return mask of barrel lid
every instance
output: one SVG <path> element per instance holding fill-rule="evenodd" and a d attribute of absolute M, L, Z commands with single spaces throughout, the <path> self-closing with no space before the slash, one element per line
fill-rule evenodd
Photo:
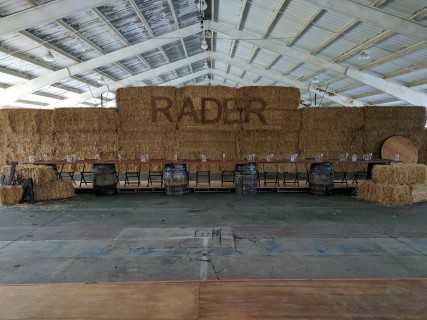
<path fill-rule="evenodd" d="M 399 154 L 400 161 L 407 163 L 417 163 L 418 159 L 418 153 L 417 148 L 413 142 L 409 139 L 405 137 L 401 136 L 391 136 L 384 142 L 381 148 L 381 158 L 386 159 L 394 159 L 396 154 Z"/>

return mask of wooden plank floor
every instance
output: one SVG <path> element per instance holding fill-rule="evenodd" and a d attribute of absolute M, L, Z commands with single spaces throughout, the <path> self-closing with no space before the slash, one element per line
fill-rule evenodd
<path fill-rule="evenodd" d="M 98 284 L 58 284 L 6 285 L 0 286 L 0 319 L 425 319 L 427 315 L 427 279 L 402 279 L 398 280 L 268 280 L 185 282 L 102 283 Z"/>

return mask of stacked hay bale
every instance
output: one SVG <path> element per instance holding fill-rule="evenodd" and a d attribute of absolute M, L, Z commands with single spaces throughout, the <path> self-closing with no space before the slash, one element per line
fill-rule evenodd
<path fill-rule="evenodd" d="M 53 144 L 53 135 L 52 110 L 30 109 L 0 109 L 0 121 L 2 125 L 0 129 L 1 136 L 0 143 L 0 163 L 4 164 L 8 164 L 12 161 L 24 162 L 28 161 L 29 156 L 31 155 L 40 160 L 44 154 L 48 154 L 52 155 L 54 149 Z"/>
<path fill-rule="evenodd" d="M 16 176 L 19 176 L 21 184 L 26 178 L 32 178 L 34 189 L 34 196 L 37 201 L 68 198 L 74 196 L 74 188 L 71 181 L 65 181 L 57 180 L 55 170 L 50 166 L 20 165 L 16 166 Z M 18 203 L 22 196 L 23 190 L 21 185 L 16 185 L 12 186 L 0 186 L 0 203 L 9 205 Z M 10 172 L 10 166 L 0 166 L 0 175 L 9 176 Z"/>
<path fill-rule="evenodd" d="M 298 143 L 300 152 L 303 157 L 314 157 L 318 154 L 323 154 L 325 158 L 337 158 L 340 154 L 345 153 L 361 155 L 362 149 L 363 110 L 359 108 L 329 107 L 318 107 L 316 108 L 304 108 L 302 112 L 302 124 Z"/>
<path fill-rule="evenodd" d="M 279 157 L 285 157 L 297 152 L 298 144 L 298 134 L 301 124 L 301 112 L 297 110 L 300 102 L 300 92 L 297 88 L 279 87 L 244 87 L 238 89 L 238 100 L 241 106 L 242 114 L 242 129 L 239 135 L 238 148 L 240 157 L 244 157 L 252 153 L 257 154 L 257 157 L 264 158 L 269 154 L 273 153 Z M 258 114 L 250 110 L 260 110 L 264 107 L 263 103 L 265 103 L 265 109 Z"/>
<path fill-rule="evenodd" d="M 53 110 L 55 157 L 61 159 L 65 159 L 67 155 L 76 155 L 78 159 L 94 159 L 96 154 L 100 155 L 102 159 L 115 159 L 118 148 L 117 128 L 118 120 L 117 109 L 93 108 L 61 108 Z"/>
<path fill-rule="evenodd" d="M 358 198 L 379 203 L 385 205 L 405 205 L 414 203 L 427 201 L 427 166 L 420 164 L 397 164 L 399 165 L 381 166 L 375 166 L 372 172 L 372 180 L 367 180 L 360 183 L 357 190 Z"/>
<path fill-rule="evenodd" d="M 381 147 L 385 140 L 391 136 L 398 135 L 403 136 L 411 140 L 416 146 L 418 151 L 425 149 L 426 143 L 424 136 L 424 129 L 426 121 L 426 109 L 423 107 L 403 107 L 363 107 L 364 115 L 363 139 L 362 149 L 364 153 L 372 152 L 375 158 L 380 156 Z"/>
<path fill-rule="evenodd" d="M 116 91 L 116 99 L 118 107 L 118 146 L 121 153 L 133 152 L 139 155 L 147 153 L 153 158 L 153 154 L 164 156 L 164 150 L 168 151 L 172 150 L 176 152 L 176 144 L 175 131 L 177 110 L 173 107 L 175 99 L 175 87 L 146 86 L 148 87 L 141 87 L 123 88 Z"/>
<path fill-rule="evenodd" d="M 176 89 L 176 107 L 180 110 L 177 120 L 177 126 L 176 139 L 178 154 L 181 158 L 199 159 L 201 154 L 206 155 L 208 159 L 220 159 L 224 153 L 227 158 L 236 158 L 237 154 L 237 134 L 240 130 L 240 119 L 241 113 L 236 98 L 238 89 L 222 86 L 190 86 Z M 211 166 L 208 168 L 212 171 L 220 171 L 225 170 L 226 165 L 222 166 Z M 209 170 L 204 166 L 195 166 L 191 166 L 192 171 L 202 170 Z"/>

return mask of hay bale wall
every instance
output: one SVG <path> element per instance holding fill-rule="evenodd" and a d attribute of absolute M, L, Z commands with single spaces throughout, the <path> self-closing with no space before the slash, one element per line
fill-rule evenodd
<path fill-rule="evenodd" d="M 53 110 L 54 136 L 54 158 L 65 159 L 67 155 L 76 155 L 78 159 L 94 159 L 96 154 L 100 154 L 102 159 L 109 159 L 117 153 L 118 149 L 118 138 L 117 134 L 118 128 L 118 116 L 117 109 L 91 108 L 62 108 Z"/>
<path fill-rule="evenodd" d="M 363 153 L 373 152 L 374 157 L 379 157 L 382 144 L 388 138 L 395 135 L 401 135 L 411 140 L 416 146 L 420 154 L 427 144 L 424 137 L 424 127 L 426 123 L 426 109 L 423 107 L 364 107 L 363 143 L 362 148 Z"/>
<path fill-rule="evenodd" d="M 378 157 L 380 148 L 384 140 L 393 135 L 402 135 L 412 140 L 418 148 L 420 156 L 419 162 L 427 162 L 425 119 L 425 109 L 421 107 L 396 107 L 334 108 L 320 107 L 297 110 L 300 98 L 299 90 L 294 88 L 262 87 L 229 88 L 220 86 L 206 87 L 191 86 L 182 88 L 168 87 L 123 88 L 116 91 L 117 109 L 93 108 L 64 108 L 52 110 L 17 109 L 0 109 L 0 119 L 4 125 L 0 129 L 1 136 L 0 143 L 0 164 L 12 161 L 27 162 L 29 154 L 40 160 L 45 153 L 50 157 L 64 158 L 70 153 L 80 158 L 93 158 L 98 152 L 102 159 L 115 159 L 118 152 L 139 157 L 142 153 L 154 154 L 158 157 L 172 157 L 175 153 L 197 157 L 201 152 L 212 158 L 220 157 L 224 152 L 228 158 L 245 156 L 249 153 L 256 153 L 260 159 L 271 153 L 281 157 L 287 157 L 294 152 L 303 157 L 312 157 L 321 152 L 326 157 L 335 157 L 344 152 L 361 154 L 372 152 Z M 262 107 L 265 101 L 267 107 L 257 115 L 256 110 Z M 218 118 L 219 108 L 222 112 Z M 154 104 L 155 112 L 151 112 Z"/>
<path fill-rule="evenodd" d="M 304 157 L 314 157 L 316 154 L 323 153 L 326 158 L 338 158 L 340 154 L 344 153 L 355 154 L 362 154 L 362 136 L 364 116 L 363 108 L 348 108 L 320 107 L 318 108 L 304 108 L 302 112 L 302 122 L 298 145 L 300 153 Z"/>

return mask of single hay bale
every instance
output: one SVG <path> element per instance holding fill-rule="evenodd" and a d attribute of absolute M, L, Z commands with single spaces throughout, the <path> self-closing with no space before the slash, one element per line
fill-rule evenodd
<path fill-rule="evenodd" d="M 367 180 L 359 183 L 357 190 L 357 196 L 359 199 L 366 200 L 389 206 L 402 205 L 407 205 L 412 203 L 412 198 L 409 186 L 405 185 L 385 185 L 371 181 Z"/>
<path fill-rule="evenodd" d="M 410 187 L 406 185 L 384 185 L 383 194 L 385 195 L 383 199 L 379 199 L 379 203 L 386 205 L 407 205 L 412 203 L 412 199 L 410 189 Z"/>
<path fill-rule="evenodd" d="M 20 185 L 9 185 L 7 186 L 0 186 L 0 205 L 13 205 L 18 204 L 22 197 L 23 193 L 23 187 Z"/>
<path fill-rule="evenodd" d="M 85 131 L 80 132 L 59 132 L 55 134 L 54 138 L 55 152 L 55 156 L 62 159 L 66 158 L 66 155 L 77 155 L 78 159 L 83 159 L 90 154 L 90 159 L 93 159 L 97 153 L 103 153 L 116 152 L 119 148 L 117 131 L 91 131 L 93 132 Z"/>
<path fill-rule="evenodd" d="M 53 181 L 43 185 L 38 185 L 34 187 L 34 196 L 37 201 L 50 200 L 59 199 L 63 199 L 73 197 L 75 194 L 73 184 L 71 181 L 63 180 Z"/>
<path fill-rule="evenodd" d="M 242 126 L 243 130 L 284 130 L 287 132 L 298 132 L 301 128 L 302 121 L 301 120 L 302 111 L 300 110 L 277 109 L 271 108 L 267 107 L 261 114 L 266 123 L 262 123 L 259 118 L 259 117 L 252 113 L 248 114 L 248 118 L 246 118 L 245 114 L 246 113 L 242 112 Z M 245 122 L 248 120 L 250 122 Z"/>
<path fill-rule="evenodd" d="M 372 180 L 377 183 L 380 183 L 386 185 L 407 185 L 422 184 L 427 183 L 427 166 L 420 164 L 397 164 L 395 165 L 377 165 L 373 167 L 372 174 Z"/>
<path fill-rule="evenodd" d="M 5 161 L 2 163 L 10 163 L 11 161 L 26 162 L 28 161 L 30 155 L 36 156 L 39 155 L 41 156 L 40 151 L 41 147 L 41 135 L 36 133 L 31 133 L 21 132 L 17 133 L 5 132 L 0 137 L 0 147 L 4 156 Z"/>
<path fill-rule="evenodd" d="M 54 170 L 51 166 L 35 165 L 18 165 L 17 164 L 15 174 L 20 175 L 23 179 L 32 178 L 34 185 L 43 185 L 51 183 L 52 181 L 56 181 L 56 174 Z M 4 175 L 4 176 L 8 177 L 10 173 L 10 166 L 0 166 L 0 175 Z"/>
<path fill-rule="evenodd" d="M 316 108 L 306 108 L 302 109 L 302 128 L 306 130 L 322 131 L 327 130 L 331 131 L 350 130 L 360 130 L 363 128 L 364 120 L 364 113 L 362 108 L 333 107 L 318 107 Z"/>
<path fill-rule="evenodd" d="M 268 108 L 277 109 L 291 109 L 296 110 L 300 103 L 301 98 L 300 95 L 300 91 L 298 88 L 290 87 L 268 86 L 250 86 L 246 87 L 242 87 L 238 89 L 238 97 L 243 104 L 243 109 L 246 107 L 248 99 L 255 98 L 261 98 L 266 101 Z"/>
<path fill-rule="evenodd" d="M 416 184 L 410 186 L 412 201 L 413 202 L 415 203 L 420 202 L 427 202 L 427 184 Z"/>
<path fill-rule="evenodd" d="M 53 110 L 53 119 L 54 127 L 53 129 L 55 133 L 62 132 L 84 132 L 93 131 L 97 132 L 102 131 L 117 131 L 119 121 L 117 109 L 111 108 L 58 108 Z"/>
<path fill-rule="evenodd" d="M 374 127 L 378 126 L 378 121 L 385 121 L 386 124 L 389 119 L 388 125 L 391 126 L 401 123 L 403 125 L 415 128 L 424 128 L 426 121 L 426 111 L 424 107 L 409 106 L 397 107 L 382 107 L 369 106 L 361 108 L 364 112 L 365 116 L 365 127 Z"/>
<path fill-rule="evenodd" d="M 256 131 L 242 131 L 239 136 L 239 148 L 240 152 L 239 156 L 243 156 L 245 157 L 249 154 L 255 153 L 259 159 L 259 157 L 265 158 L 266 155 L 271 154 L 289 154 L 296 153 L 298 148 L 297 141 L 298 143 L 298 133 L 290 133 L 280 130 L 275 131 L 269 130 L 258 130 Z"/>

